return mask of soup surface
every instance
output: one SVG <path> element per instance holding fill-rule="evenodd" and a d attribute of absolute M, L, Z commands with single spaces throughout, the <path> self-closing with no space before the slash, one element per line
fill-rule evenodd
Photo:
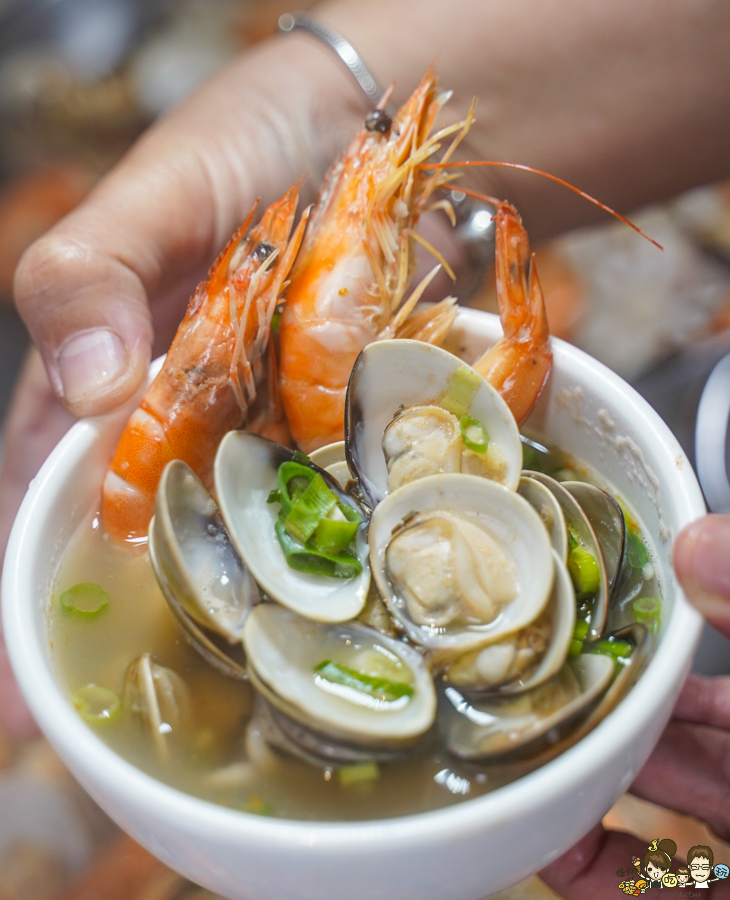
<path fill-rule="evenodd" d="M 120 709 L 91 727 L 112 749 L 150 775 L 191 794 L 234 809 L 294 819 L 356 820 L 421 813 L 489 792 L 535 767 L 536 763 L 523 753 L 521 759 L 475 764 L 456 759 L 433 737 L 428 736 L 404 759 L 321 769 L 271 748 L 254 713 L 257 704 L 254 690 L 247 682 L 230 679 L 211 667 L 189 643 L 170 613 L 153 573 L 146 545 L 121 545 L 108 538 L 95 511 L 88 516 L 72 540 L 58 573 L 51 605 L 51 639 L 57 672 L 71 703 L 87 685 L 101 686 L 121 699 Z M 124 685 L 131 662 L 148 652 L 153 662 L 175 672 L 184 686 L 177 696 L 181 706 L 175 723 L 162 721 L 155 736 L 125 694 Z M 640 531 L 628 514 L 632 538 L 618 598 L 612 605 L 607 630 L 612 631 L 637 620 L 632 606 L 639 597 L 660 597 L 658 578 Z M 541 470 L 561 480 L 577 479 L 600 483 L 592 473 L 564 454 L 536 443 L 525 445 L 525 468 Z M 98 585 L 108 594 L 109 602 L 94 616 L 70 611 L 59 599 L 70 587 L 81 583 Z M 655 617 L 648 641 L 654 642 L 659 622 Z"/>

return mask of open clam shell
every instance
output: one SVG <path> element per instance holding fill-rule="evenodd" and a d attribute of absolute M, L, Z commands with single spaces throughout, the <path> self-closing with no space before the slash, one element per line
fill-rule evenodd
<path fill-rule="evenodd" d="M 538 513 L 549 533 L 552 546 L 563 563 L 567 563 L 569 546 L 565 518 L 561 507 L 553 493 L 543 484 L 533 478 L 522 476 L 518 486 L 518 493 L 525 498 Z"/>
<path fill-rule="evenodd" d="M 149 528 L 149 551 L 154 571 L 168 605 L 194 647 L 218 668 L 235 677 L 245 677 L 245 672 L 240 645 L 245 621 L 252 607 L 261 600 L 259 590 L 231 543 L 215 503 L 201 481 L 188 465 L 176 459 L 168 464 L 161 479 L 156 499 L 156 511 Z M 215 640 L 212 635 L 221 636 L 231 647 Z"/>
<path fill-rule="evenodd" d="M 280 464 L 294 458 L 291 450 L 257 435 L 238 431 L 227 434 L 219 447 L 214 466 L 214 481 L 222 516 L 234 545 L 260 587 L 268 596 L 302 616 L 323 622 L 343 622 L 355 618 L 363 608 L 368 593 L 370 578 L 364 516 L 356 536 L 356 552 L 363 569 L 360 574 L 350 579 L 332 578 L 304 573 L 290 567 L 276 537 L 275 528 L 279 510 L 277 504 L 266 503 L 270 493 L 277 488 L 277 473 Z M 326 471 L 313 466 L 322 476 L 339 501 L 356 510 L 357 506 Z"/>
<path fill-rule="evenodd" d="M 252 683 L 265 699 L 288 718 L 311 731 L 357 745 L 384 748 L 405 746 L 416 740 L 430 728 L 435 719 L 436 699 L 431 674 L 420 653 L 401 641 L 394 640 L 357 623 L 327 625 L 308 620 L 274 604 L 262 604 L 247 621 L 244 638 Z M 370 690 L 361 690 L 357 678 L 364 670 L 370 670 L 366 685 Z M 295 738 L 302 745 L 302 737 Z"/>
<path fill-rule="evenodd" d="M 574 496 L 559 482 L 551 477 L 539 472 L 525 471 L 523 477 L 533 479 L 546 487 L 555 497 L 562 509 L 567 527 L 572 529 L 580 543 L 589 550 L 596 560 L 599 570 L 599 587 L 594 599 L 589 618 L 588 640 L 595 640 L 600 637 L 606 626 L 610 589 L 601 545 L 589 519 Z"/>
<path fill-rule="evenodd" d="M 446 687 L 439 713 L 439 724 L 450 752 L 463 759 L 476 760 L 499 756 L 523 748 L 556 729 L 563 728 L 589 708 L 607 688 L 614 673 L 614 660 L 610 657 L 598 654 L 582 654 L 567 662 L 556 675 L 531 691 L 508 697 L 497 697 L 476 701 L 467 699 L 455 687 Z"/>
<path fill-rule="evenodd" d="M 555 675 L 565 663 L 575 627 L 576 617 L 575 594 L 570 576 L 564 563 L 553 550 L 555 565 L 555 576 L 549 601 L 542 613 L 523 631 L 506 636 L 502 641 L 474 651 L 456 659 L 446 670 L 446 680 L 460 690 L 475 693 L 491 692 L 500 695 L 520 693 L 531 690 Z M 543 632 L 546 636 L 547 647 L 542 654 L 533 645 L 540 642 Z"/>
<path fill-rule="evenodd" d="M 474 380 L 474 391 L 464 413 L 482 424 L 489 436 L 489 445 L 498 452 L 503 463 L 500 482 L 512 490 L 516 490 L 522 466 L 522 449 L 518 429 L 513 416 L 503 399 L 489 383 L 456 357 L 440 348 L 417 341 L 395 340 L 374 342 L 364 349 L 355 363 L 348 386 L 345 415 L 345 439 L 348 464 L 367 503 L 374 508 L 388 492 L 388 470 L 382 444 L 384 432 L 400 410 L 429 405 L 438 407 L 447 395 L 454 375 L 459 370 L 465 370 Z"/>
<path fill-rule="evenodd" d="M 439 660 L 493 643 L 525 627 L 535 620 L 546 606 L 553 585 L 554 559 L 547 531 L 535 510 L 519 495 L 495 483 L 477 476 L 446 474 L 420 479 L 394 491 L 374 509 L 369 528 L 370 557 L 373 576 L 381 595 L 395 620 L 412 641 L 433 652 Z M 516 576 L 516 593 L 491 621 L 478 621 L 435 627 L 420 624 L 414 620 L 403 592 L 387 572 L 386 554 L 396 531 L 416 513 L 425 517 L 454 509 L 471 524 L 486 532 L 504 555 L 505 565 L 511 565 Z M 439 565 L 428 566 L 428 571 L 438 572 Z"/>

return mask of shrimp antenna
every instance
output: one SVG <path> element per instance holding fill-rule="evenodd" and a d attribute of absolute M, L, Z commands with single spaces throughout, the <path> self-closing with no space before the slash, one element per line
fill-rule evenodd
<path fill-rule="evenodd" d="M 506 167 L 525 171 L 540 175 L 565 187 L 612 215 L 630 227 L 658 248 L 663 251 L 663 246 L 653 239 L 631 221 L 605 204 L 568 182 L 558 177 L 546 172 L 524 164 L 496 161 L 463 161 L 461 162 L 433 163 L 423 163 L 420 167 L 428 170 L 444 168 L 461 168 L 481 166 Z M 460 185 L 451 188 L 472 197 L 499 205 L 500 201 L 496 198 L 467 189 Z"/>

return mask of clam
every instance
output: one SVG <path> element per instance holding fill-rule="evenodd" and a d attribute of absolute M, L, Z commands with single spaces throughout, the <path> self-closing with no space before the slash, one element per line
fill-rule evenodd
<path fill-rule="evenodd" d="M 598 639 L 605 629 L 607 619 L 610 588 L 602 548 L 590 520 L 576 499 L 563 485 L 552 478 L 539 472 L 525 471 L 523 477 L 540 483 L 552 493 L 562 509 L 567 529 L 572 533 L 573 538 L 593 556 L 598 566 L 599 581 L 588 617 L 589 624 L 588 639 L 593 640 Z"/>
<path fill-rule="evenodd" d="M 484 476 L 516 490 L 522 465 L 522 449 L 517 426 L 511 412 L 496 390 L 481 376 L 453 355 L 432 345 L 410 340 L 378 341 L 365 348 L 356 361 L 348 386 L 345 416 L 345 440 L 348 465 L 367 504 L 373 508 L 390 492 L 414 479 L 445 472 L 462 472 Z"/>
<path fill-rule="evenodd" d="M 518 493 L 522 496 L 535 508 L 549 533 L 551 544 L 563 563 L 567 563 L 569 546 L 565 518 L 562 509 L 555 496 L 545 485 L 533 478 L 522 476 L 518 486 Z"/>
<path fill-rule="evenodd" d="M 251 609 L 260 599 L 259 590 L 232 545 L 214 501 L 198 477 L 184 462 L 177 460 L 168 464 L 161 479 L 156 499 L 156 511 L 149 529 L 149 550 L 154 571 L 168 605 L 194 647 L 223 672 L 234 677 L 245 678 L 245 666 L 240 646 L 245 621 Z"/>
<path fill-rule="evenodd" d="M 584 653 L 568 661 L 556 675 L 530 691 L 507 697 L 492 697 L 477 701 L 467 698 L 453 686 L 446 686 L 440 707 L 439 724 L 449 751 L 462 759 L 479 760 L 499 756 L 526 747 L 541 738 L 556 738 L 569 724 L 588 711 L 590 707 L 607 688 L 614 674 L 615 663 L 611 657 L 599 654 Z"/>
<path fill-rule="evenodd" d="M 291 450 L 254 434 L 234 431 L 225 436 L 219 448 L 214 465 L 214 482 L 222 516 L 233 544 L 261 589 L 272 599 L 302 616 L 321 622 L 341 622 L 355 618 L 363 608 L 368 593 L 370 578 L 364 516 L 355 537 L 356 556 L 361 568 L 360 573 L 349 577 L 331 577 L 303 572 L 290 566 L 275 534 L 279 511 L 277 503 L 267 502 L 272 492 L 278 488 L 277 474 L 280 465 L 295 459 Z M 309 468 L 321 475 L 327 487 L 336 495 L 338 502 L 359 513 L 359 507 L 327 472 L 308 463 Z"/>
<path fill-rule="evenodd" d="M 358 623 L 324 624 L 304 618 L 278 605 L 265 603 L 257 607 L 248 619 L 243 634 L 252 683 L 275 710 L 274 720 L 291 741 L 315 757 L 347 761 L 397 751 L 410 746 L 429 730 L 435 719 L 436 699 L 431 673 L 419 652 L 401 641 L 392 639 Z"/>
<path fill-rule="evenodd" d="M 466 653 L 458 657 L 445 667 L 445 681 L 469 693 L 499 690 L 500 694 L 515 693 L 527 691 L 546 681 L 557 673 L 564 664 L 574 632 L 576 617 L 575 596 L 571 579 L 565 565 L 553 550 L 555 565 L 555 576 L 551 595 L 546 607 L 534 621 L 520 631 L 508 635 L 499 641 Z"/>
<path fill-rule="evenodd" d="M 412 641 L 429 651 L 438 665 L 463 653 L 493 644 L 533 623 L 544 610 L 552 591 L 555 564 L 548 534 L 538 514 L 521 496 L 493 482 L 476 476 L 446 474 L 422 478 L 394 491 L 373 511 L 369 531 L 371 568 L 380 593 L 396 623 Z"/>
<path fill-rule="evenodd" d="M 179 675 L 170 669 L 152 662 L 150 654 L 146 653 L 131 663 L 126 673 L 123 692 L 123 702 L 133 713 L 141 716 L 151 735 L 160 761 L 164 763 L 169 759 L 168 736 L 183 727 L 189 715 L 189 699 L 187 689 Z"/>

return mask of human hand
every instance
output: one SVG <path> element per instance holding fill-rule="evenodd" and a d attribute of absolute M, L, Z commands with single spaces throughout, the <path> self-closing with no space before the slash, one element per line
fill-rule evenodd
<path fill-rule="evenodd" d="M 705 822 L 718 837 L 727 842 L 730 838 L 730 769 L 730 676 L 702 677 L 691 673 L 684 686 L 670 721 L 652 755 L 630 788 L 631 793 L 657 804 Z M 677 576 L 688 598 L 715 628 L 730 637 L 730 517 L 711 515 L 694 522 L 680 533 L 674 547 L 674 564 Z M 569 851 L 541 872 L 541 877 L 567 900 L 589 897 L 608 898 L 616 895 L 618 869 L 628 870 L 632 856 L 644 857 L 646 846 L 630 834 L 607 831 L 598 825 Z M 730 897 L 730 883 L 724 880 L 712 886 L 717 898 Z M 679 847 L 679 854 L 685 856 L 690 847 Z"/>

